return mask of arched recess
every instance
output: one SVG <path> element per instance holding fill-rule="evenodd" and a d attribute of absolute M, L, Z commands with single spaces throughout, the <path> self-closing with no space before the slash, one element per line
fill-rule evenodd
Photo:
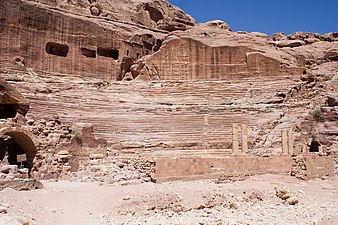
<path fill-rule="evenodd" d="M 3 136 L 10 136 L 12 140 L 20 146 L 25 152 L 27 159 L 26 163 L 29 170 L 33 167 L 33 161 L 36 155 L 37 151 L 36 147 L 37 143 L 33 136 L 27 129 L 19 127 L 0 127 L 0 137 Z"/>

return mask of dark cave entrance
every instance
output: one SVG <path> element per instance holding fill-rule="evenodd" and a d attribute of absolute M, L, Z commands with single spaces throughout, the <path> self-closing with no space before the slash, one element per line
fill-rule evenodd
<path fill-rule="evenodd" d="M 58 56 L 65 57 L 67 56 L 69 51 L 69 47 L 68 45 L 60 44 L 52 42 L 48 42 L 46 45 L 46 52 L 49 54 Z"/>
<path fill-rule="evenodd" d="M 3 161 L 7 152 L 7 156 L 8 164 L 11 165 L 17 165 L 19 169 L 20 168 L 28 168 L 26 152 L 25 151 L 17 142 L 10 137 L 5 137 L 7 138 L 0 138 L 0 161 Z"/>
<path fill-rule="evenodd" d="M 160 10 L 157 9 L 151 6 L 147 3 L 144 5 L 144 9 L 148 11 L 150 18 L 157 23 L 159 21 L 164 19 L 164 17 Z"/>
<path fill-rule="evenodd" d="M 0 104 L 0 119 L 4 119 L 13 118 L 16 116 L 18 108 L 18 105 L 16 104 Z"/>
<path fill-rule="evenodd" d="M 82 48 L 80 49 L 82 54 L 83 55 L 90 58 L 96 58 L 96 50 L 92 50 L 87 48 Z"/>
<path fill-rule="evenodd" d="M 114 60 L 118 60 L 119 56 L 119 50 L 115 49 L 106 48 L 98 47 L 97 50 L 97 55 L 105 57 L 113 58 Z"/>
<path fill-rule="evenodd" d="M 319 147 L 321 146 L 319 142 L 317 141 L 312 141 L 311 143 L 309 152 L 319 152 Z"/>
<path fill-rule="evenodd" d="M 37 151 L 33 138 L 32 134 L 28 131 L 22 128 L 16 127 L 4 127 L 0 129 L 0 159 L 1 163 L 5 158 L 9 165 L 16 165 L 20 168 L 27 168 L 29 173 L 33 166 L 33 161 L 36 155 Z"/>

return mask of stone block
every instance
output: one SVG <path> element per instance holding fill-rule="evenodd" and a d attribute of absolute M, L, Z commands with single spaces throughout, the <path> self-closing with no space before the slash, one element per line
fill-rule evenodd
<path fill-rule="evenodd" d="M 241 124 L 241 128 L 242 140 L 242 152 L 243 154 L 247 154 L 248 152 L 248 128 L 246 124 Z"/>
<path fill-rule="evenodd" d="M 282 155 L 288 155 L 288 147 L 289 149 L 288 142 L 288 134 L 287 130 L 282 130 L 281 133 L 282 150 Z"/>
<path fill-rule="evenodd" d="M 232 146 L 233 154 L 238 154 L 239 152 L 239 125 L 237 124 L 233 124 L 232 127 Z"/>

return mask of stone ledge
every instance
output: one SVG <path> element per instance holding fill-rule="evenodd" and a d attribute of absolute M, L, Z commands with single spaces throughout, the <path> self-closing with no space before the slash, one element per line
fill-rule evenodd
<path fill-rule="evenodd" d="M 283 156 L 260 157 L 242 156 L 238 156 L 223 158 L 160 158 L 156 160 L 155 174 L 152 177 L 155 182 L 164 182 L 174 180 L 183 180 L 206 179 L 215 178 L 223 175 L 236 176 L 256 175 L 265 173 L 280 174 L 291 174 L 293 163 L 292 157 L 288 155 Z M 307 179 L 324 176 L 333 176 L 333 158 L 329 156 L 305 155 L 307 167 Z"/>

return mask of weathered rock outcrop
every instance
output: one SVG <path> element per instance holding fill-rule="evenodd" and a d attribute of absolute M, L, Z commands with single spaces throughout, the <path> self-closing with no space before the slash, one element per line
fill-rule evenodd
<path fill-rule="evenodd" d="M 29 109 L 29 103 L 27 99 L 18 91 L 12 86 L 6 82 L 3 78 L 0 77 L 0 117 L 6 119 L 10 117 L 15 117 L 17 113 L 18 113 L 24 116 L 26 115 Z"/>
<path fill-rule="evenodd" d="M 229 31 L 231 31 L 231 29 L 229 25 L 223 21 L 221 20 L 213 20 L 208 22 L 205 24 L 211 27 L 225 29 Z"/>
<path fill-rule="evenodd" d="M 297 59 L 291 55 L 275 48 L 272 42 L 266 35 L 257 33 L 233 33 L 221 27 L 210 27 L 210 23 L 193 27 L 187 31 L 175 32 L 166 37 L 159 51 L 142 59 L 146 71 L 139 68 L 141 79 L 146 80 L 151 80 L 155 77 L 164 80 L 224 80 L 237 77 L 270 76 L 300 75 L 304 72 L 304 67 L 298 65 Z"/>
<path fill-rule="evenodd" d="M 316 42 L 323 41 L 333 42 L 338 40 L 338 34 L 337 32 L 333 32 L 325 34 L 321 34 L 308 32 L 296 32 L 288 36 L 288 39 L 291 40 L 301 40 L 305 42 L 307 44 L 311 44 Z"/>
<path fill-rule="evenodd" d="M 38 2 L 69 12 L 86 16 L 94 15 L 110 20 L 119 21 L 123 23 L 130 23 L 144 26 L 144 27 L 164 30 L 166 31 L 183 30 L 187 29 L 196 24 L 195 20 L 190 16 L 184 13 L 182 10 L 177 7 L 172 5 L 166 1 L 160 0 L 123 0 L 125 1 L 117 0 L 74 0 L 70 1 L 56 0 L 51 1 L 49 0 L 28 0 L 26 1 Z"/>
<path fill-rule="evenodd" d="M 284 32 L 278 32 L 272 35 L 271 34 L 271 39 L 275 41 L 288 40 L 292 40 L 303 41 L 304 44 L 312 44 L 316 42 L 325 41 L 332 42 L 337 41 L 338 35 L 338 33 L 337 32 L 333 32 L 325 34 L 321 34 L 308 32 L 296 32 L 287 36 Z"/>
<path fill-rule="evenodd" d="M 95 77 L 107 80 L 121 79 L 129 70 L 131 62 L 145 55 L 150 54 L 158 50 L 167 31 L 184 30 L 194 25 L 194 20 L 175 7 L 164 1 L 102 1 L 96 6 L 90 5 L 89 1 L 79 1 L 75 3 L 64 3 L 64 1 L 38 1 L 43 3 L 34 3 L 35 1 L 16 0 L 0 1 L 0 33 L 2 37 L 0 41 L 0 49 L 2 53 L 2 59 L 19 62 L 24 66 L 40 71 Z M 100 16 L 92 17 L 89 13 Z"/>
<path fill-rule="evenodd" d="M 297 59 L 299 65 L 306 67 L 314 71 L 317 71 L 316 67 L 319 65 L 332 61 L 336 61 L 336 59 L 338 52 L 338 42 L 328 42 L 320 41 L 322 42 L 318 42 L 311 44 L 303 45 L 298 47 L 290 48 L 282 48 L 281 50 L 290 55 L 291 55 Z"/>
<path fill-rule="evenodd" d="M 0 179 L 0 191 L 6 188 L 10 188 L 14 189 L 18 191 L 25 191 L 37 189 L 41 189 L 43 188 L 43 184 L 39 181 L 32 179 L 18 179 L 12 180 Z"/>
<path fill-rule="evenodd" d="M 276 44 L 276 46 L 281 48 L 286 47 L 297 47 L 301 46 L 305 44 L 305 42 L 298 40 L 280 40 L 282 41 L 278 41 Z"/>

